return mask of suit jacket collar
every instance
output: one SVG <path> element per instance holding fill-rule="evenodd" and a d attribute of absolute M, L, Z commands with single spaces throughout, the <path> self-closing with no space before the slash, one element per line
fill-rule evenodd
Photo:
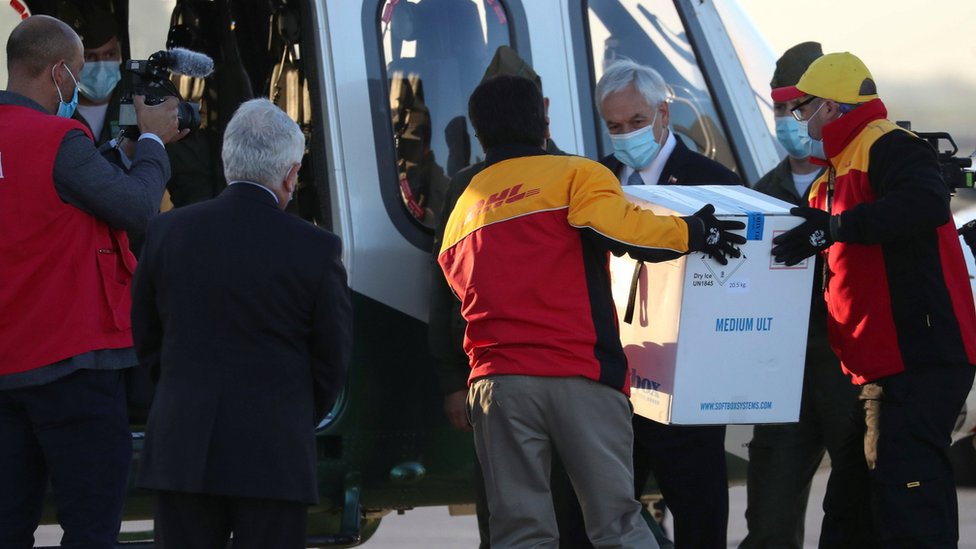
<path fill-rule="evenodd" d="M 242 182 L 234 182 L 228 185 L 219 196 L 219 198 L 234 200 L 245 200 L 268 205 L 277 209 L 278 205 L 273 195 L 267 189 L 252 183 L 242 181 Z"/>
<path fill-rule="evenodd" d="M 682 183 L 674 178 L 674 174 L 680 171 L 682 167 L 691 160 L 691 152 L 677 135 L 675 135 L 675 147 L 666 162 L 657 183 L 660 185 Z"/>

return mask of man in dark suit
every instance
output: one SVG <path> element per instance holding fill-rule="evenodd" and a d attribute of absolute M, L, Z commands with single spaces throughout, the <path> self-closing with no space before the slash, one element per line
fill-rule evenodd
<path fill-rule="evenodd" d="M 139 484 L 156 490 L 156 536 L 160 548 L 224 547 L 232 531 L 235 548 L 305 548 L 306 505 L 318 503 L 314 430 L 334 402 L 346 378 L 351 342 L 350 299 L 338 236 L 283 212 L 293 193 L 304 150 L 304 137 L 297 125 L 267 99 L 244 102 L 226 128 L 222 156 L 229 187 L 217 198 L 163 214 L 151 223 L 133 287 L 133 334 L 139 359 L 157 385 L 148 421 Z"/>
<path fill-rule="evenodd" d="M 741 184 L 738 176 L 723 165 L 688 149 L 669 128 L 670 117 L 667 85 L 657 71 L 628 60 L 619 60 L 607 67 L 595 90 L 597 106 L 609 133 L 615 152 L 599 160 L 615 173 L 623 185 L 666 184 L 692 185 L 705 184 Z M 675 517 L 675 546 L 702 549 L 725 549 L 728 520 L 728 491 L 724 443 L 726 426 L 686 426 L 661 424 L 638 415 L 633 415 L 635 492 L 639 498 L 652 471 L 665 501 Z"/>

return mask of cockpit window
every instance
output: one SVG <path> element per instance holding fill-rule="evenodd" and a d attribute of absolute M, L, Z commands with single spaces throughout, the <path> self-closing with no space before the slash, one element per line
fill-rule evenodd
<path fill-rule="evenodd" d="M 603 74 L 604 68 L 618 58 L 625 57 L 653 68 L 659 72 L 672 90 L 670 113 L 671 127 L 689 148 L 718 161 L 734 171 L 738 172 L 733 155 L 716 109 L 682 23 L 672 0 L 589 0 L 586 5 L 589 28 L 589 39 L 595 84 Z M 606 154 L 612 150 L 605 129 L 600 142 L 601 154 Z"/>
<path fill-rule="evenodd" d="M 467 99 L 480 80 L 496 49 L 511 42 L 508 16 L 502 0 L 386 0 L 378 20 L 382 42 L 394 142 L 399 190 L 404 205 L 412 217 L 427 227 L 434 226 L 443 206 L 445 192 L 451 176 L 462 168 L 483 158 L 483 153 L 467 121 Z"/>

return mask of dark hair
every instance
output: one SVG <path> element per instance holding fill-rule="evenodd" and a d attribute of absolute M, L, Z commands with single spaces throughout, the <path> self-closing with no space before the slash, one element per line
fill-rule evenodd
<path fill-rule="evenodd" d="M 519 145 L 541 146 L 546 136 L 547 126 L 543 96 L 533 81 L 519 76 L 499 75 L 483 81 L 474 91 L 469 100 L 469 118 L 482 147 L 487 150 L 500 145 Z"/>

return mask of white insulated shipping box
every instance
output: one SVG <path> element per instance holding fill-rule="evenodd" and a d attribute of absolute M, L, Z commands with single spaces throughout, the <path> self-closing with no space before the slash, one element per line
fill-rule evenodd
<path fill-rule="evenodd" d="M 798 225 L 802 220 L 789 214 L 792 205 L 742 186 L 624 186 L 625 193 L 631 201 L 658 214 L 689 216 L 710 202 L 716 207 L 716 218 L 743 221 L 747 229 L 735 231 L 748 237 L 740 258 L 729 257 L 727 266 L 702 253 L 692 253 L 670 261 L 644 264 L 635 276 L 639 264 L 628 256 L 611 258 L 613 294 L 618 314 L 621 338 L 631 371 L 631 400 L 637 414 L 663 423 L 686 424 L 736 424 L 796 422 L 799 415 L 814 263 L 813 257 L 791 268 L 775 262 L 771 254 L 772 238 Z M 632 304 L 631 323 L 625 321 L 629 300 Z"/>

